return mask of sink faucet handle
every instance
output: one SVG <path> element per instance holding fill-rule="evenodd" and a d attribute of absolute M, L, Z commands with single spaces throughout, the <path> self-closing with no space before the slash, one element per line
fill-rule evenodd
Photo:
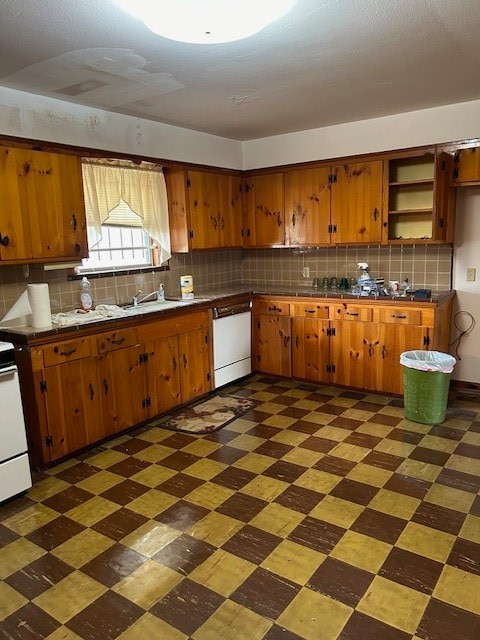
<path fill-rule="evenodd" d="M 142 292 L 143 294 L 142 290 L 138 290 L 138 292 L 133 296 L 132 303 L 134 307 L 138 306 L 138 297 Z"/>

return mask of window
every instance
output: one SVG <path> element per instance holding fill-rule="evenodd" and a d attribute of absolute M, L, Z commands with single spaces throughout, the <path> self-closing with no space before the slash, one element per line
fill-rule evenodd
<path fill-rule="evenodd" d="M 89 252 L 89 258 L 83 260 L 80 272 L 84 271 L 135 268 L 162 264 L 170 258 L 170 242 L 168 224 L 168 211 L 164 178 L 161 168 L 143 162 L 140 167 L 127 161 L 113 161 L 85 160 L 82 165 L 86 206 Z"/>

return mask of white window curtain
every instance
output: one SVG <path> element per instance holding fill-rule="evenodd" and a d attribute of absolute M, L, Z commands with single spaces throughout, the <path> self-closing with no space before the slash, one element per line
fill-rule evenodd
<path fill-rule="evenodd" d="M 96 237 L 95 244 L 101 239 L 101 226 L 108 221 L 110 214 L 123 200 L 134 213 L 140 218 L 143 229 L 148 233 L 158 246 L 159 258 L 161 265 L 171 257 L 167 196 L 164 175 L 158 168 L 137 168 L 126 163 L 112 165 L 98 161 L 84 160 L 82 166 L 87 220 L 87 224 L 94 232 Z"/>

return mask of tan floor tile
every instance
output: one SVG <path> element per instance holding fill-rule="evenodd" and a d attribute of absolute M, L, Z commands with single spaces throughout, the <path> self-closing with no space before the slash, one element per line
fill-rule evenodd
<path fill-rule="evenodd" d="M 457 417 L 448 417 L 447 415 L 447 419 L 442 423 L 445 426 L 465 431 L 468 430 L 471 425 L 471 421 L 467 420 Z"/>
<path fill-rule="evenodd" d="M 114 464 L 118 463 L 128 458 L 128 455 L 119 451 L 113 450 L 106 450 L 99 453 L 88 458 L 87 462 L 91 465 L 102 469 L 106 469 Z"/>
<path fill-rule="evenodd" d="M 388 404 L 385 404 L 379 411 L 378 413 L 391 416 L 398 417 L 404 419 L 404 409 L 400 407 L 395 407 Z M 385 399 L 385 396 L 377 396 L 375 401 L 378 405 L 378 401 L 381 401 Z M 404 422 L 414 426 L 418 424 L 405 419 Z M 431 426 L 427 426 L 426 431 L 430 430 Z M 420 425 L 424 428 L 427 425 Z M 365 398 L 364 401 L 369 402 Z"/>
<path fill-rule="evenodd" d="M 366 448 L 351 444 L 342 442 L 332 449 L 329 453 L 329 455 L 336 456 L 348 460 L 355 462 L 359 462 L 365 458 L 371 450 Z"/>
<path fill-rule="evenodd" d="M 209 482 L 205 482 L 204 484 L 195 489 L 186 496 L 185 500 L 204 507 L 211 510 L 215 509 L 236 492 L 234 490 Z"/>
<path fill-rule="evenodd" d="M 303 637 L 308 640 L 336 640 L 345 624 L 354 610 L 341 603 L 322 595 L 304 588 L 297 595 L 286 609 L 279 617 L 277 621 L 278 624 Z M 321 636 L 318 634 L 321 628 Z"/>
<path fill-rule="evenodd" d="M 26 604 L 27 604 L 28 600 L 15 590 L 4 582 L 0 582 L 0 621 L 4 620 L 8 616 L 19 609 Z"/>
<path fill-rule="evenodd" d="M 35 604 L 62 623 L 66 622 L 72 617 L 82 610 L 107 591 L 106 587 L 79 571 L 75 571 L 33 600 L 34 605 Z"/>
<path fill-rule="evenodd" d="M 169 437 L 171 437 L 172 433 L 170 430 L 163 429 L 160 427 L 152 427 L 147 431 L 141 434 L 137 437 L 142 440 L 153 443 L 157 443 L 161 442 Z"/>
<path fill-rule="evenodd" d="M 480 543 L 480 517 L 475 516 L 471 515 L 467 515 L 459 535 L 461 537 L 476 543 Z"/>
<path fill-rule="evenodd" d="M 390 515 L 409 520 L 414 514 L 421 502 L 421 500 L 413 497 L 404 495 L 399 493 L 384 489 L 380 489 L 369 504 L 370 508 L 386 513 Z"/>
<path fill-rule="evenodd" d="M 342 442 L 352 433 L 346 429 L 341 428 L 328 425 L 322 427 L 316 432 L 315 436 L 318 437 L 339 442 Z M 335 416 L 330 416 L 333 418 Z"/>
<path fill-rule="evenodd" d="M 186 533 L 196 538 L 218 547 L 222 546 L 229 539 L 244 526 L 244 523 L 225 515 L 215 512 L 211 512 L 199 521 L 194 524 Z"/>
<path fill-rule="evenodd" d="M 475 499 L 475 495 L 464 491 L 443 485 L 437 484 L 433 484 L 423 500 L 448 508 L 459 511 L 463 513 L 468 513 Z"/>
<path fill-rule="evenodd" d="M 151 520 L 145 523 L 130 534 L 122 539 L 121 543 L 126 546 L 149 558 L 150 558 L 166 546 L 175 539 L 181 535 L 181 532 L 174 529 L 162 523 Z"/>
<path fill-rule="evenodd" d="M 250 380 L 252 381 L 247 381 L 245 385 L 245 388 L 258 391 L 261 391 L 265 389 L 270 385 L 266 383 L 260 382 L 256 380 Z"/>
<path fill-rule="evenodd" d="M 174 628 L 159 618 L 149 613 L 145 613 L 142 617 L 137 620 L 134 624 L 118 637 L 119 640 L 188 640 L 188 636 Z"/>
<path fill-rule="evenodd" d="M 449 453 L 453 453 L 457 446 L 458 446 L 458 442 L 455 440 L 450 440 L 446 438 L 438 437 L 430 435 L 426 435 L 419 443 L 419 447 L 420 446 L 432 449 L 437 451 L 441 451 Z"/>
<path fill-rule="evenodd" d="M 355 399 L 338 396 L 329 400 L 329 404 L 338 406 L 343 407 L 350 408 L 358 402 L 359 401 Z"/>
<path fill-rule="evenodd" d="M 189 578 L 222 595 L 228 597 L 233 593 L 256 568 L 255 564 L 231 554 L 221 549 L 217 549 L 211 556 L 189 574 Z"/>
<path fill-rule="evenodd" d="M 260 640 L 271 626 L 272 623 L 258 614 L 232 601 L 226 600 L 192 636 L 193 640 Z"/>
<path fill-rule="evenodd" d="M 256 473 L 260 474 L 268 468 L 273 464 L 274 464 L 275 460 L 270 457 L 255 453 L 248 453 L 243 457 L 235 462 L 232 466 Z"/>
<path fill-rule="evenodd" d="M 75 458 L 70 459 L 65 461 L 51 468 L 44 471 L 47 475 L 51 475 L 54 476 L 61 472 L 70 468 L 78 464 L 79 460 Z"/>
<path fill-rule="evenodd" d="M 271 393 L 260 390 L 249 396 L 249 399 L 252 399 L 261 402 L 266 403 L 273 399 L 278 394 L 273 394 Z"/>
<path fill-rule="evenodd" d="M 295 431 L 286 429 L 281 431 L 272 437 L 269 441 L 278 442 L 292 446 L 297 446 L 303 442 L 310 437 L 309 434 L 302 433 Z"/>
<path fill-rule="evenodd" d="M 281 493 L 287 489 L 289 485 L 288 483 L 264 476 L 258 476 L 254 478 L 240 490 L 241 492 L 267 501 L 272 501 Z"/>
<path fill-rule="evenodd" d="M 191 465 L 182 472 L 186 474 L 204 480 L 209 480 L 219 474 L 224 469 L 228 468 L 228 465 L 213 460 L 205 459 L 201 459 Z"/>
<path fill-rule="evenodd" d="M 399 429 L 403 429 L 417 433 L 422 434 L 427 434 L 431 429 L 431 425 L 427 425 L 420 423 L 414 422 L 407 419 L 403 419 L 402 421 L 398 423 L 397 428 Z M 400 414 L 396 414 L 397 416 Z M 403 409 L 402 414 L 403 416 Z"/>
<path fill-rule="evenodd" d="M 104 443 L 103 444 L 102 446 L 108 449 L 111 449 L 115 447 L 125 443 L 131 440 L 131 436 L 125 434 L 125 435 L 115 438 Z"/>
<path fill-rule="evenodd" d="M 178 584 L 182 581 L 183 576 L 172 569 L 162 565 L 152 560 L 147 560 L 128 576 L 114 586 L 113 590 L 128 599 L 147 610 L 156 602 L 167 594 Z"/>
<path fill-rule="evenodd" d="M 336 416 L 331 414 L 323 413 L 319 411 L 311 411 L 302 418 L 304 421 L 318 425 L 319 428 L 328 426 L 330 422 L 335 419 Z M 338 429 L 339 433 L 343 430 Z M 332 429 L 336 429 L 334 426 Z M 327 437 L 326 435 L 321 437 Z M 347 433 L 345 437 L 349 434 Z"/>
<path fill-rule="evenodd" d="M 24 536 L 53 520 L 59 517 L 59 513 L 42 504 L 37 503 L 4 520 L 2 524 L 18 534 Z"/>
<path fill-rule="evenodd" d="M 125 480 L 123 477 L 105 470 L 103 470 L 98 473 L 83 480 L 77 483 L 76 486 L 94 494 L 99 494 L 103 492 Z"/>
<path fill-rule="evenodd" d="M 309 411 L 316 412 L 321 407 L 321 403 L 314 401 L 306 399 L 300 399 L 291 405 L 292 407 L 301 409 Z"/>
<path fill-rule="evenodd" d="M 263 421 L 262 424 L 279 428 L 286 429 L 294 423 L 296 422 L 296 419 L 291 417 L 280 415 L 273 415 Z M 283 405 L 283 409 L 285 408 Z"/>
<path fill-rule="evenodd" d="M 304 546 L 288 540 L 283 540 L 262 563 L 261 566 L 273 573 L 281 576 L 303 586 L 304 586 L 316 570 L 323 562 L 327 558 L 325 554 L 315 551 Z"/>
<path fill-rule="evenodd" d="M 351 565 L 364 569 L 373 573 L 377 573 L 392 549 L 392 545 L 383 542 L 362 534 L 351 531 L 347 531 L 334 548 L 330 555 Z"/>
<path fill-rule="evenodd" d="M 245 433 L 251 429 L 253 425 L 252 421 L 246 420 L 241 418 L 237 418 L 232 422 L 228 425 L 228 430 L 240 434 Z"/>
<path fill-rule="evenodd" d="M 314 469 L 307 469 L 300 477 L 295 480 L 294 485 L 300 486 L 321 493 L 327 494 L 342 481 L 342 477 L 334 474 Z"/>
<path fill-rule="evenodd" d="M 416 478 L 430 482 L 435 482 L 443 467 L 436 465 L 412 459 L 405 459 L 397 469 L 397 473 Z"/>
<path fill-rule="evenodd" d="M 400 441 L 388 439 L 388 437 L 385 439 L 378 443 L 374 448 L 374 450 L 405 458 L 409 456 L 415 448 L 415 445 Z"/>
<path fill-rule="evenodd" d="M 348 529 L 363 511 L 365 507 L 333 496 L 327 495 L 318 505 L 313 508 L 309 515 L 316 518 L 342 527 Z"/>
<path fill-rule="evenodd" d="M 82 638 L 66 627 L 62 625 L 62 626 L 57 628 L 53 633 L 47 636 L 46 640 L 82 640 Z"/>
<path fill-rule="evenodd" d="M 381 424 L 377 424 L 372 422 L 367 422 L 361 425 L 356 431 L 377 437 L 386 438 L 390 434 L 393 429 L 393 427 Z"/>
<path fill-rule="evenodd" d="M 156 489 L 151 489 L 132 501 L 127 505 L 130 510 L 150 518 L 154 518 L 160 513 L 174 504 L 179 500 L 176 497 Z"/>
<path fill-rule="evenodd" d="M 101 520 L 119 509 L 120 505 L 104 498 L 100 496 L 95 496 L 67 512 L 65 515 L 73 520 L 82 524 L 85 526 L 90 527 Z"/>
<path fill-rule="evenodd" d="M 304 448 L 295 448 L 288 452 L 282 457 L 282 461 L 288 462 L 309 468 L 316 464 L 316 463 L 326 455 L 324 453 L 311 450 Z"/>
<path fill-rule="evenodd" d="M 133 475 L 130 479 L 150 487 L 153 488 L 164 482 L 178 473 L 176 471 L 153 464 L 154 465 L 148 467 Z"/>
<path fill-rule="evenodd" d="M 453 469 L 459 471 L 473 475 L 480 476 L 480 460 L 459 455 L 452 454 L 450 458 L 445 465 L 445 468 Z"/>
<path fill-rule="evenodd" d="M 182 448 L 182 451 L 200 457 L 205 457 L 223 446 L 219 443 L 212 442 L 204 439 L 198 439 Z"/>
<path fill-rule="evenodd" d="M 370 585 L 366 593 L 357 606 L 357 610 L 379 620 L 408 633 L 412 633 L 416 630 L 430 598 L 425 594 L 382 577 L 376 576 Z"/>
<path fill-rule="evenodd" d="M 374 412 L 357 409 L 352 407 L 343 412 L 342 417 L 358 420 L 365 422 L 374 415 Z"/>
<path fill-rule="evenodd" d="M 374 404 L 376 404 L 380 407 L 385 408 L 384 405 L 388 405 L 389 401 L 390 403 L 390 399 L 388 396 L 384 396 L 377 394 L 367 394 L 362 400 L 366 402 L 370 402 Z"/>
<path fill-rule="evenodd" d="M 156 443 L 138 452 L 133 456 L 136 458 L 148 462 L 155 463 L 160 461 L 172 454 L 172 449 Z"/>
<path fill-rule="evenodd" d="M 478 446 L 480 446 L 480 433 L 470 432 L 466 432 L 468 433 L 465 433 L 462 439 L 462 443 L 470 444 Z"/>
<path fill-rule="evenodd" d="M 472 612 L 480 616 L 480 576 L 448 565 L 446 565 L 443 570 L 432 595 L 436 598 Z"/>
<path fill-rule="evenodd" d="M 347 474 L 347 478 L 368 484 L 379 488 L 383 487 L 392 476 L 393 472 L 380 468 L 374 467 L 368 464 L 365 464 L 360 462 Z"/>
<path fill-rule="evenodd" d="M 311 392 L 307 391 L 297 388 L 292 388 L 282 394 L 286 396 L 286 397 L 302 399 L 309 395 L 310 395 Z"/>
<path fill-rule="evenodd" d="M 264 440 L 266 439 L 246 434 L 241 434 L 229 442 L 229 446 L 246 451 L 253 451 L 266 441 Z"/>
<path fill-rule="evenodd" d="M 3 579 L 30 563 L 44 555 L 46 551 L 24 538 L 19 538 L 0 549 L 0 579 Z"/>
<path fill-rule="evenodd" d="M 457 537 L 450 534 L 442 532 L 420 524 L 409 522 L 396 542 L 396 546 L 441 562 L 446 562 Z"/>
<path fill-rule="evenodd" d="M 34 484 L 33 487 L 29 489 L 27 494 L 29 498 L 38 502 L 43 501 L 52 496 L 68 488 L 70 484 L 54 476 L 49 477 Z"/>
<path fill-rule="evenodd" d="M 113 540 L 99 533 L 90 529 L 85 530 L 53 549 L 51 553 L 68 564 L 75 568 L 79 568 L 109 548 L 114 544 Z"/>
<path fill-rule="evenodd" d="M 285 405 L 273 402 L 266 402 L 256 408 L 262 412 L 272 414 L 272 418 L 276 414 L 285 409 Z"/>
<path fill-rule="evenodd" d="M 303 514 L 275 503 L 270 503 L 256 516 L 250 522 L 251 525 L 276 535 L 283 538 L 289 535 L 305 517 Z"/>

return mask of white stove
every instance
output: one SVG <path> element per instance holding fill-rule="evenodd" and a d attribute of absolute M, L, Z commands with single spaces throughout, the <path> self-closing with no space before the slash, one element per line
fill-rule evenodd
<path fill-rule="evenodd" d="M 0 342 L 0 412 L 1 417 L 0 424 L 0 502 L 12 497 L 26 490 L 32 485 L 28 454 L 24 419 L 17 368 L 15 363 L 14 348 L 12 344 L 7 342 Z"/>

